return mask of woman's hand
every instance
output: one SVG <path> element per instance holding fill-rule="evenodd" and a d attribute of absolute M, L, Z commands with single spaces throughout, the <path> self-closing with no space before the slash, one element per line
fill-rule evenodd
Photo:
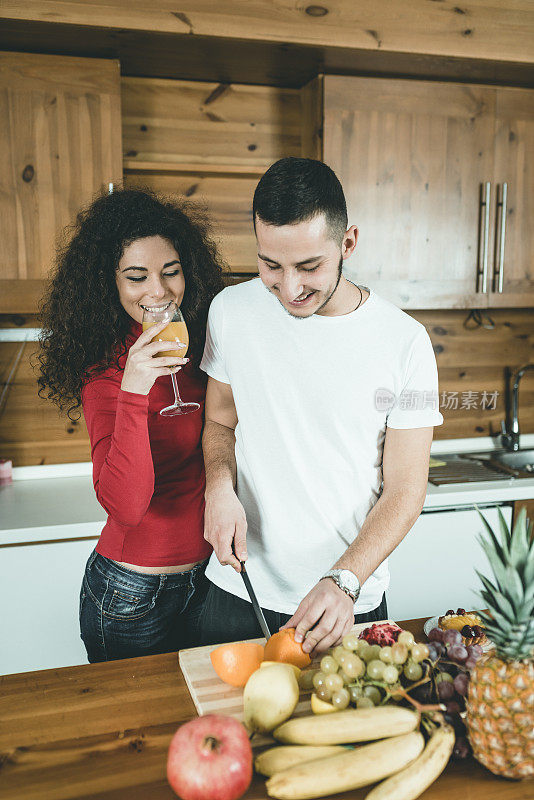
<path fill-rule="evenodd" d="M 176 371 L 190 360 L 172 354 L 172 350 L 180 349 L 184 347 L 182 343 L 166 341 L 151 342 L 152 338 L 163 330 L 169 322 L 163 321 L 151 327 L 142 333 L 134 344 L 130 348 L 121 384 L 121 389 L 128 392 L 147 395 L 158 377 L 171 374 Z M 169 356 L 156 356 L 156 354 L 166 350 L 170 351 Z"/>

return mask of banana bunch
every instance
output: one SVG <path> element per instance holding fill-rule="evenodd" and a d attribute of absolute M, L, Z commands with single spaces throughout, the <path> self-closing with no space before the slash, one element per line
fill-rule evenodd
<path fill-rule="evenodd" d="M 268 795 L 279 800 L 308 800 L 358 788 L 382 781 L 370 791 L 365 800 L 414 800 L 442 773 L 452 752 L 455 738 L 453 729 L 444 723 L 435 728 L 427 744 L 419 730 L 419 715 L 407 708 L 396 706 L 381 706 L 373 708 L 351 709 L 321 716 L 313 715 L 288 720 L 273 730 L 273 736 L 285 745 L 272 748 L 258 755 L 255 760 L 255 769 L 269 778 L 266 785 Z M 346 748 L 347 744 L 358 744 L 352 748 Z"/>

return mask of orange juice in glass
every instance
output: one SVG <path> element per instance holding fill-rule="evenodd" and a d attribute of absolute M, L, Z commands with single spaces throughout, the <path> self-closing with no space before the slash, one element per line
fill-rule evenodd
<path fill-rule="evenodd" d="M 184 347 L 171 351 L 164 351 L 157 353 L 157 356 L 162 356 L 177 355 L 182 358 L 186 355 L 189 343 L 189 335 L 185 321 L 170 321 L 166 328 L 155 336 L 151 341 L 171 341 L 183 343 Z M 143 320 L 143 332 L 158 323 L 153 321 Z"/>
<path fill-rule="evenodd" d="M 171 304 L 160 310 L 144 310 L 142 326 L 144 331 L 161 322 L 167 322 L 166 327 L 154 337 L 151 341 L 169 341 L 181 343 L 183 346 L 174 350 L 162 351 L 158 353 L 153 357 L 167 357 L 175 355 L 181 358 L 185 357 L 189 344 L 189 336 L 185 320 L 181 311 L 175 304 Z M 200 409 L 200 404 L 195 402 L 184 403 L 180 396 L 176 373 L 172 372 L 171 377 L 175 400 L 173 404 L 160 410 L 161 416 L 169 416 L 184 415 Z M 182 368 L 178 367 L 176 371 Z"/>

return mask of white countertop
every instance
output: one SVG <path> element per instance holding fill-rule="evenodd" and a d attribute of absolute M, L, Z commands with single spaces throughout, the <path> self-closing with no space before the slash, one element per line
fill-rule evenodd
<path fill-rule="evenodd" d="M 507 502 L 512 502 L 516 500 L 534 499 L 534 477 L 530 478 L 511 478 L 503 480 L 440 486 L 436 486 L 429 483 L 427 487 L 427 493 L 423 511 L 430 509 L 434 510 L 442 507 L 454 507 L 468 505 Z"/>
<path fill-rule="evenodd" d="M 10 484 L 0 487 L 0 532 L 16 529 L 24 529 L 48 526 L 69 526 L 106 520 L 107 515 L 96 499 L 91 477 L 87 476 L 71 477 L 17 480 Z"/>
<path fill-rule="evenodd" d="M 32 542 L 49 538 L 79 538 L 87 535 L 98 534 L 106 519 L 106 513 L 96 499 L 92 484 L 91 463 L 23 467 L 13 470 L 14 479 L 12 484 L 0 487 L 0 531 L 2 543 L 26 541 L 30 535 Z M 442 486 L 428 485 L 424 511 L 470 505 L 534 499 L 534 477 Z M 432 444 L 432 456 L 457 452 L 488 451 L 494 449 L 492 439 L 438 440 Z M 522 436 L 521 443 L 523 448 L 534 446 L 534 434 Z"/>

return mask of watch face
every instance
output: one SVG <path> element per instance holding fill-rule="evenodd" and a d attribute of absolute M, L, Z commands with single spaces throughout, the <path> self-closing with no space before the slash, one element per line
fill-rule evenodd
<path fill-rule="evenodd" d="M 357 592 L 359 589 L 359 582 L 355 575 L 349 570 L 341 570 L 339 576 L 342 583 L 352 592 Z"/>

